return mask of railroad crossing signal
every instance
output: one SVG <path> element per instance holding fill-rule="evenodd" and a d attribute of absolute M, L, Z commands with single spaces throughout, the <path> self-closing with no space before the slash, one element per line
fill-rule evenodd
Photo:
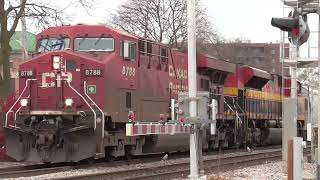
<path fill-rule="evenodd" d="M 87 93 L 90 94 L 96 94 L 96 85 L 88 85 L 87 88 Z"/>
<path fill-rule="evenodd" d="M 293 45 L 299 46 L 306 42 L 307 41 L 309 37 L 310 31 L 309 27 L 307 23 L 307 14 L 302 14 L 300 13 L 296 10 L 290 12 L 288 17 L 286 18 L 272 18 L 271 23 L 271 25 L 278 28 L 283 31 L 287 31 L 289 40 Z"/>

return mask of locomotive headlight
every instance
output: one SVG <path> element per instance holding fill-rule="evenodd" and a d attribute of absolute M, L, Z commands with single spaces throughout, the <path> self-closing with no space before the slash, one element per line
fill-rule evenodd
<path fill-rule="evenodd" d="M 27 106 L 28 102 L 28 100 L 26 99 L 21 99 L 20 101 L 20 105 L 24 107 Z"/>
<path fill-rule="evenodd" d="M 59 56 L 53 56 L 52 59 L 52 66 L 54 70 L 56 70 L 60 69 L 60 63 L 61 57 Z"/>
<path fill-rule="evenodd" d="M 72 106 L 73 102 L 74 101 L 70 98 L 66 98 L 68 99 L 65 99 L 65 105 L 68 106 Z"/>

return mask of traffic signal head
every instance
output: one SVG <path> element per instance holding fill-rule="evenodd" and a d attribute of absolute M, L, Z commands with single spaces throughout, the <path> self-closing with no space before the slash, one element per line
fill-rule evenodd
<path fill-rule="evenodd" d="M 280 30 L 289 32 L 294 29 L 297 29 L 299 26 L 299 20 L 295 18 L 291 18 L 289 17 L 287 18 L 272 18 L 271 23 L 271 25 L 280 29 Z"/>
<path fill-rule="evenodd" d="M 289 40 L 292 44 L 300 46 L 308 40 L 310 32 L 307 22 L 307 15 L 299 15 L 301 14 L 297 12 L 299 11 L 294 10 L 294 11 L 289 13 L 289 17 L 285 18 L 272 18 L 271 23 L 271 25 L 280 29 L 283 31 L 287 31 Z"/>

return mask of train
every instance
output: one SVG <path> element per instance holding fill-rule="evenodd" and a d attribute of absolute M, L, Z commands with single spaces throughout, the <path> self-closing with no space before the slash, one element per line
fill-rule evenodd
<path fill-rule="evenodd" d="M 79 24 L 64 26 L 50 27 L 37 35 L 37 49 L 32 58 L 20 64 L 19 69 L 19 92 L 15 99 L 10 105 L 3 121 L 3 131 L 6 142 L 5 146 L 7 155 L 18 161 L 30 161 L 54 163 L 61 162 L 75 162 L 92 159 L 103 158 L 109 159 L 128 156 L 136 156 L 150 153 L 180 151 L 188 150 L 189 136 L 185 135 L 151 135 L 130 137 L 126 136 L 125 128 L 128 121 L 128 116 L 134 115 L 135 121 L 148 122 L 171 121 L 170 100 L 178 98 L 179 92 L 184 92 L 188 90 L 187 54 L 163 44 L 130 34 L 124 31 L 103 25 L 91 25 Z M 197 53 L 197 86 L 199 91 L 210 91 L 210 99 L 216 99 L 218 108 L 217 115 L 217 132 L 214 136 L 207 132 L 203 134 L 203 149 L 210 150 L 225 148 L 238 148 L 244 146 L 257 146 L 281 143 L 281 135 L 282 97 L 291 95 L 288 91 L 281 97 L 282 76 L 274 74 L 248 66 L 229 62 L 201 53 Z M 303 132 L 307 110 L 307 98 L 299 94 L 299 116 L 297 120 L 298 131 Z M 290 81 L 285 83 L 290 86 Z"/>

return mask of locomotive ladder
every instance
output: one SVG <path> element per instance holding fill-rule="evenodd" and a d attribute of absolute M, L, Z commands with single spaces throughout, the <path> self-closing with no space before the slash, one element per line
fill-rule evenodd
<path fill-rule="evenodd" d="M 239 128 L 242 124 L 244 120 L 244 119 L 240 117 L 239 113 L 236 106 L 234 105 L 237 104 L 234 100 L 233 98 L 234 108 L 234 110 L 230 104 L 228 104 L 224 99 L 224 102 L 227 106 L 235 115 L 235 121 L 234 136 L 234 142 L 238 142 L 237 139 L 238 136 L 239 138 L 239 134 L 240 136 L 238 129 L 239 131 Z"/>
<path fill-rule="evenodd" d="M 104 142 L 104 131 L 105 119 L 105 115 L 103 111 L 94 101 L 87 93 L 87 84 L 85 80 L 84 82 L 84 93 L 87 98 L 89 101 L 91 106 L 94 110 L 96 114 L 96 118 L 94 120 L 94 125 L 96 140 L 96 155 L 97 157 L 101 157 L 103 155 L 104 149 L 103 140 Z"/>
<path fill-rule="evenodd" d="M 104 128 L 105 116 L 103 111 L 102 110 L 93 100 L 87 93 L 87 88 L 86 81 L 84 81 L 84 92 L 85 96 L 84 96 L 74 88 L 71 85 L 69 81 L 68 83 L 69 87 L 77 94 L 78 94 L 91 110 L 93 113 L 93 117 L 94 128 L 96 143 L 96 158 L 99 158 L 103 156 L 104 148 L 103 142 L 104 138 Z"/>

